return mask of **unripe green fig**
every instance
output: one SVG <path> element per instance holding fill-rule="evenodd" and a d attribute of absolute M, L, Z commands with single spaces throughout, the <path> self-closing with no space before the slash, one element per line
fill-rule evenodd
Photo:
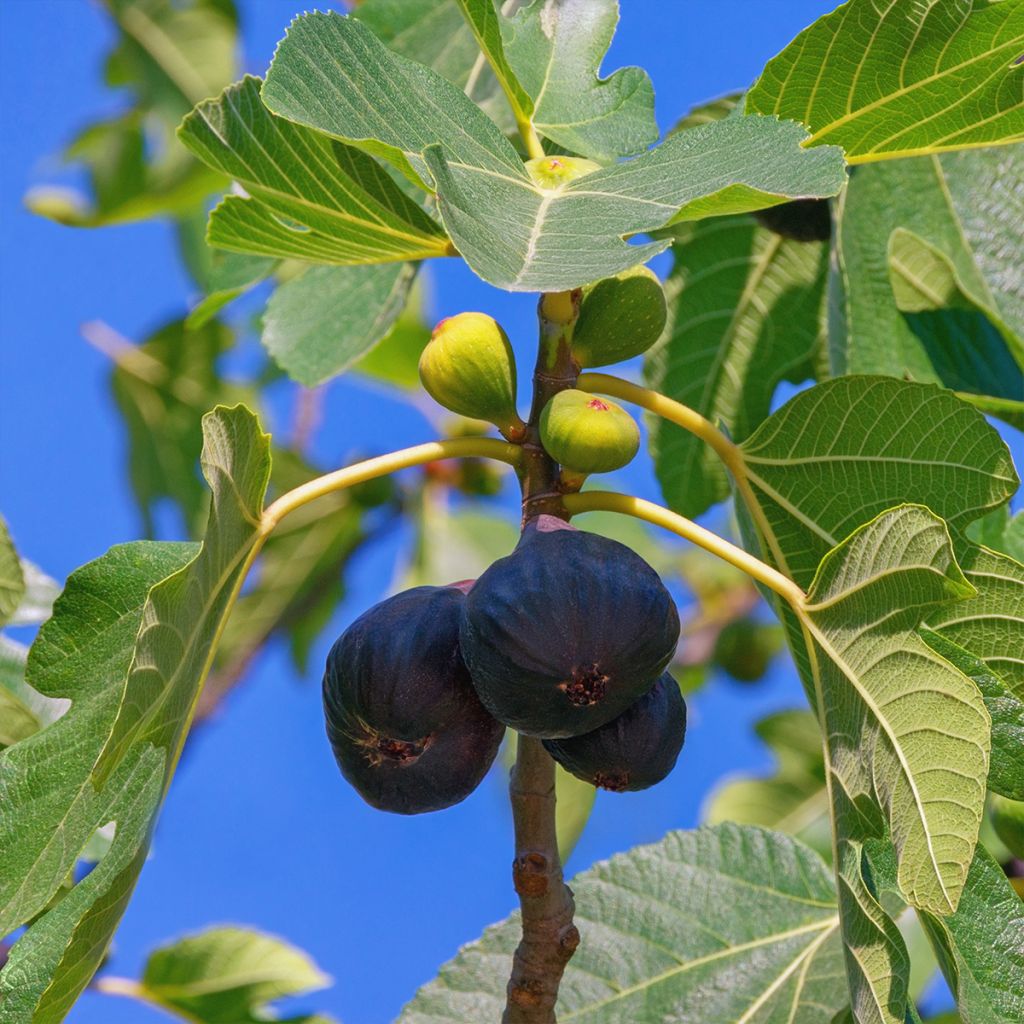
<path fill-rule="evenodd" d="M 762 624 L 748 618 L 742 618 L 729 623 L 723 627 L 717 638 L 712 656 L 712 661 L 739 682 L 754 682 L 762 678 L 772 660 L 781 650 L 783 641 L 780 628 L 774 625 Z"/>
<path fill-rule="evenodd" d="M 534 183 L 542 188 L 549 189 L 556 189 L 574 180 L 601 169 L 601 165 L 589 159 L 566 156 L 549 156 L 528 160 L 525 165 L 527 172 Z"/>
<path fill-rule="evenodd" d="M 667 322 L 667 304 L 662 286 L 656 275 L 646 267 L 640 266 L 587 286 L 583 291 L 578 319 L 573 332 L 571 345 L 574 360 L 582 368 L 603 366 L 629 359 L 648 350 L 661 336 Z"/>
<path fill-rule="evenodd" d="M 583 474 L 613 471 L 629 463 L 638 452 L 640 441 L 639 428 L 628 412 L 614 402 L 576 389 L 567 389 L 556 394 L 543 409 L 540 419 L 540 432 L 543 445 L 549 454 L 566 469 Z"/>
<path fill-rule="evenodd" d="M 594 731 L 576 737 L 541 741 L 549 754 L 571 774 L 597 787 L 615 792 L 634 791 L 648 788 L 663 780 L 672 770 L 684 743 L 686 728 L 686 707 L 678 685 L 670 674 L 664 673 L 651 689 L 619 716 Z"/>
<path fill-rule="evenodd" d="M 509 440 L 521 440 L 526 428 L 515 408 L 516 376 L 515 360 L 507 335 L 492 317 L 480 312 L 465 312 L 439 321 L 419 361 L 420 379 L 427 392 L 442 406 L 463 416 L 492 422 Z"/>
<path fill-rule="evenodd" d="M 998 795 L 993 795 L 990 810 L 992 823 L 997 835 L 1014 857 L 1024 860 L 1024 802 L 1015 801 Z"/>

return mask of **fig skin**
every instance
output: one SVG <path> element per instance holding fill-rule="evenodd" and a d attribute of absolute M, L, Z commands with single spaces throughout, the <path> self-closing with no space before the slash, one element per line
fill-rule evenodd
<path fill-rule="evenodd" d="M 528 160 L 525 164 L 526 171 L 535 185 L 548 190 L 557 190 L 567 183 L 601 169 L 601 165 L 589 159 L 569 156 L 546 156 Z"/>
<path fill-rule="evenodd" d="M 419 375 L 424 388 L 440 405 L 463 416 L 493 423 L 509 440 L 521 440 L 525 433 L 525 426 L 515 407 L 517 373 L 514 355 L 507 334 L 492 317 L 480 312 L 464 312 L 438 322 L 419 359 Z"/>
<path fill-rule="evenodd" d="M 575 389 L 566 389 L 555 395 L 543 409 L 539 423 L 542 442 L 547 452 L 565 468 L 581 474 L 609 472 L 627 465 L 637 454 L 640 444 L 639 428 L 628 412 L 616 403 Z"/>
<path fill-rule="evenodd" d="M 667 324 L 667 303 L 661 282 L 649 267 L 639 266 L 587 286 L 583 289 L 578 318 L 574 328 L 571 345 L 574 362 L 581 368 L 598 367 L 620 362 L 644 353 L 659 340 Z"/>
<path fill-rule="evenodd" d="M 475 789 L 493 763 L 505 729 L 486 712 L 476 694 L 459 650 L 458 631 L 468 582 L 445 587 L 417 587 L 394 596 L 369 609 L 344 632 L 329 652 L 323 683 L 323 699 L 328 738 L 341 773 L 371 806 L 403 815 L 443 809 L 461 801 Z"/>
<path fill-rule="evenodd" d="M 549 754 L 564 768 L 576 777 L 597 787 L 616 792 L 643 790 L 661 782 L 673 769 L 684 743 L 686 728 L 686 707 L 677 683 L 669 673 L 664 673 L 650 690 L 618 717 L 590 733 L 566 739 L 542 741 Z"/>
<path fill-rule="evenodd" d="M 755 211 L 753 215 L 760 225 L 771 230 L 785 238 L 801 242 L 829 241 L 832 231 L 830 210 L 828 201 L 824 199 L 798 199 L 761 210 Z"/>
<path fill-rule="evenodd" d="M 528 524 L 513 554 L 497 561 L 478 579 L 466 599 L 460 636 L 461 647 L 480 700 L 494 717 L 524 734 L 542 738 L 562 738 L 590 732 L 616 717 L 649 690 L 674 655 L 679 634 L 679 613 L 657 574 L 640 556 L 621 543 L 576 529 L 551 516 L 540 516 Z"/>

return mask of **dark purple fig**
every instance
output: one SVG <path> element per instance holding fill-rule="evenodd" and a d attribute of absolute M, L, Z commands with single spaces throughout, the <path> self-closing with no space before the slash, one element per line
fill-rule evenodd
<path fill-rule="evenodd" d="M 474 685 L 485 707 L 501 721 L 523 733 L 544 738 L 575 736 L 592 731 L 620 714 L 648 690 L 673 657 L 679 634 L 679 618 L 673 601 L 656 573 L 638 554 L 616 541 L 577 530 L 552 516 L 541 516 L 527 526 L 514 552 L 493 564 L 477 581 L 466 598 L 460 642 Z"/>
<path fill-rule="evenodd" d="M 798 199 L 754 212 L 755 219 L 763 226 L 786 238 L 801 242 L 827 241 L 831 235 L 831 218 L 828 200 L 823 199 Z"/>
<path fill-rule="evenodd" d="M 595 730 L 580 736 L 556 740 L 544 740 L 543 744 L 554 759 L 573 775 L 597 787 L 617 792 L 647 789 L 663 780 L 674 766 L 684 742 L 686 727 L 686 708 L 677 683 L 670 674 L 664 673 L 648 692 L 615 719 Z"/>
<path fill-rule="evenodd" d="M 487 713 L 477 696 L 459 650 L 459 628 L 466 583 L 447 587 L 418 587 L 393 596 L 367 611 L 342 634 L 329 653 L 322 686 L 328 737 L 341 773 L 370 805 L 405 815 L 437 810 L 459 803 L 475 789 L 494 760 L 505 728 Z"/>

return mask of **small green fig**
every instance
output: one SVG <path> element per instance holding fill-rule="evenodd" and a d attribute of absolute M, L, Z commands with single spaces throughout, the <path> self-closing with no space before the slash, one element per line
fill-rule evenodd
<path fill-rule="evenodd" d="M 534 183 L 542 188 L 551 190 L 557 189 L 571 181 L 601 169 L 601 165 L 589 159 L 566 156 L 550 156 L 528 160 L 525 165 L 527 172 Z"/>
<path fill-rule="evenodd" d="M 736 680 L 742 682 L 755 682 L 763 677 L 771 661 L 781 650 L 783 642 L 780 628 L 776 625 L 762 624 L 748 618 L 742 618 L 729 623 L 723 627 L 717 638 L 711 660 Z"/>
<path fill-rule="evenodd" d="M 515 408 L 516 370 L 514 355 L 508 338 L 501 326 L 490 316 L 477 312 L 465 312 L 439 321 L 419 361 L 420 379 L 425 389 L 439 404 L 460 415 L 493 423 L 509 440 L 521 440 L 525 433 L 525 426 Z"/>
<path fill-rule="evenodd" d="M 545 407 L 540 418 L 540 432 L 543 445 L 549 454 L 566 469 L 583 474 L 609 472 L 627 465 L 638 452 L 640 441 L 639 427 L 627 411 L 612 401 L 574 389 L 567 389 L 556 394 Z"/>
<path fill-rule="evenodd" d="M 993 795 L 990 810 L 992 823 L 996 833 L 1016 859 L 1024 859 L 1024 802 L 1015 801 L 998 795 Z"/>
<path fill-rule="evenodd" d="M 573 358 L 581 368 L 604 366 L 631 358 L 648 350 L 661 336 L 667 322 L 667 307 L 663 288 L 657 276 L 645 266 L 630 269 L 616 276 L 599 281 L 584 288 L 578 318 L 572 336 Z"/>

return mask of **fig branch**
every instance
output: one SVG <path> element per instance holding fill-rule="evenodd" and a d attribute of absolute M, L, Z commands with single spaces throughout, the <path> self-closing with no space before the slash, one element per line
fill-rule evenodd
<path fill-rule="evenodd" d="M 502 1024 L 555 1024 L 555 1007 L 562 975 L 580 940 L 573 919 L 575 908 L 571 891 L 564 882 L 557 843 L 555 809 L 555 762 L 538 739 L 519 734 L 516 762 L 510 780 L 510 795 L 515 835 L 513 882 L 520 901 L 523 934 L 514 955 Z M 540 416 L 551 397 L 573 386 L 577 375 L 570 348 L 573 328 L 579 311 L 579 292 L 542 295 L 538 309 L 540 336 L 533 385 L 533 398 L 523 446 L 524 457 L 520 472 L 524 524 L 544 512 L 568 520 L 560 488 L 559 468 L 540 442 Z"/>
<path fill-rule="evenodd" d="M 629 495 L 599 491 L 590 491 L 579 494 L 567 495 L 564 499 L 565 508 L 573 514 L 591 511 L 608 511 L 632 516 L 662 527 L 690 541 L 736 567 L 780 596 L 796 609 L 802 606 L 806 596 L 799 586 L 783 574 L 732 543 L 688 519 L 652 502 Z"/>
<path fill-rule="evenodd" d="M 734 479 L 738 491 L 762 538 L 781 565 L 785 560 L 773 532 L 769 529 L 759 502 L 755 498 L 748 478 L 746 465 L 739 447 L 696 410 L 654 391 L 610 375 L 597 373 L 583 373 L 575 386 L 582 391 L 613 396 L 637 405 L 683 428 L 707 443 L 719 457 Z"/>

